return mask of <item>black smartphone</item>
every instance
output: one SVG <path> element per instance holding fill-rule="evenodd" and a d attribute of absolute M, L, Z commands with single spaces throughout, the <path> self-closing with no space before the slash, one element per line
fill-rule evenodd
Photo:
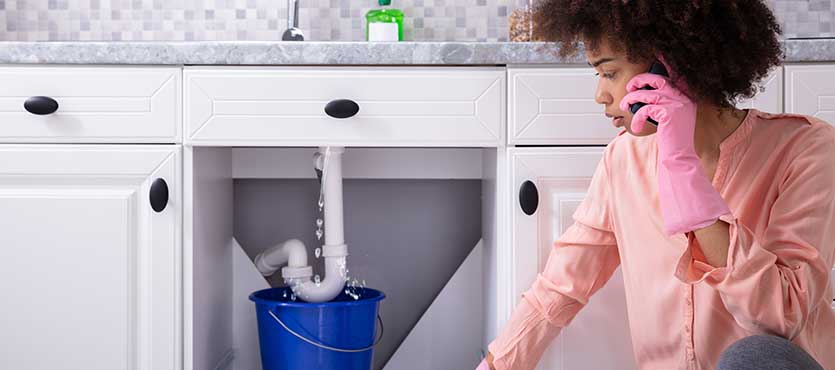
<path fill-rule="evenodd" d="M 666 77 L 670 77 L 666 69 L 663 64 L 656 60 L 651 66 L 648 72 L 649 73 L 660 75 Z M 640 108 L 646 105 L 645 103 L 638 102 L 629 105 L 630 112 L 634 115 Z M 658 123 L 654 120 L 648 117 L 647 122 L 652 124 L 657 127 Z M 655 89 L 649 86 L 645 86 L 640 89 L 647 90 L 653 90 Z"/>

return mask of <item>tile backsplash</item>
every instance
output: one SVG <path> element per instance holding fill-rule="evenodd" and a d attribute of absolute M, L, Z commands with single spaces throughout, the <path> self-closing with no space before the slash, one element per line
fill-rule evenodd
<path fill-rule="evenodd" d="M 0 0 L 0 40 L 13 41 L 69 40 L 74 41 L 122 40 L 279 40 L 287 24 L 287 0 Z M 525 6 L 528 0 L 393 0 L 392 5 L 404 10 L 404 39 L 411 41 L 507 41 L 508 15 L 515 8 Z M 299 26 L 309 41 L 364 41 L 364 13 L 376 5 L 374 0 L 300 0 Z M 812 37 L 835 37 L 835 0 L 769 0 L 771 6 L 783 26 L 785 38 Z"/>

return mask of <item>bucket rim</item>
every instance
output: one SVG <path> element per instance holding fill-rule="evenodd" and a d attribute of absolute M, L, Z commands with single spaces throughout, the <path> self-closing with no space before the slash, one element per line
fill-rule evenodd
<path fill-rule="evenodd" d="M 346 307 L 364 305 L 380 301 L 387 296 L 382 291 L 371 288 L 361 288 L 370 291 L 377 295 L 369 298 L 360 298 L 359 300 L 351 301 L 329 302 L 309 303 L 311 302 L 288 302 L 271 300 L 260 296 L 270 291 L 291 289 L 288 287 L 277 287 L 273 288 L 262 289 L 254 292 L 249 295 L 249 300 L 250 300 L 257 304 L 262 304 L 286 307 L 303 307 L 307 308 L 316 307 L 320 308 L 329 307 Z"/>

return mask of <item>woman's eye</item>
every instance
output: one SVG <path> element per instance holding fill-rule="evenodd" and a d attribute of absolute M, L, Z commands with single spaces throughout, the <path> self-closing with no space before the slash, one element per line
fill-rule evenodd
<path fill-rule="evenodd" d="M 610 72 L 612 73 L 606 72 L 605 71 L 602 75 L 603 78 L 609 79 L 613 79 L 615 74 L 616 73 Z M 595 76 L 599 76 L 602 74 L 598 73 L 595 73 Z"/>

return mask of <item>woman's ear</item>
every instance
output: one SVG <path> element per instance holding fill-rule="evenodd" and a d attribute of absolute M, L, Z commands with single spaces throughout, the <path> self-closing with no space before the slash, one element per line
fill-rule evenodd
<path fill-rule="evenodd" d="M 657 53 L 656 58 L 662 65 L 663 65 L 667 72 L 669 77 L 672 79 L 677 76 L 676 75 L 669 64 L 667 62 L 663 56 L 664 55 L 658 54 Z"/>

